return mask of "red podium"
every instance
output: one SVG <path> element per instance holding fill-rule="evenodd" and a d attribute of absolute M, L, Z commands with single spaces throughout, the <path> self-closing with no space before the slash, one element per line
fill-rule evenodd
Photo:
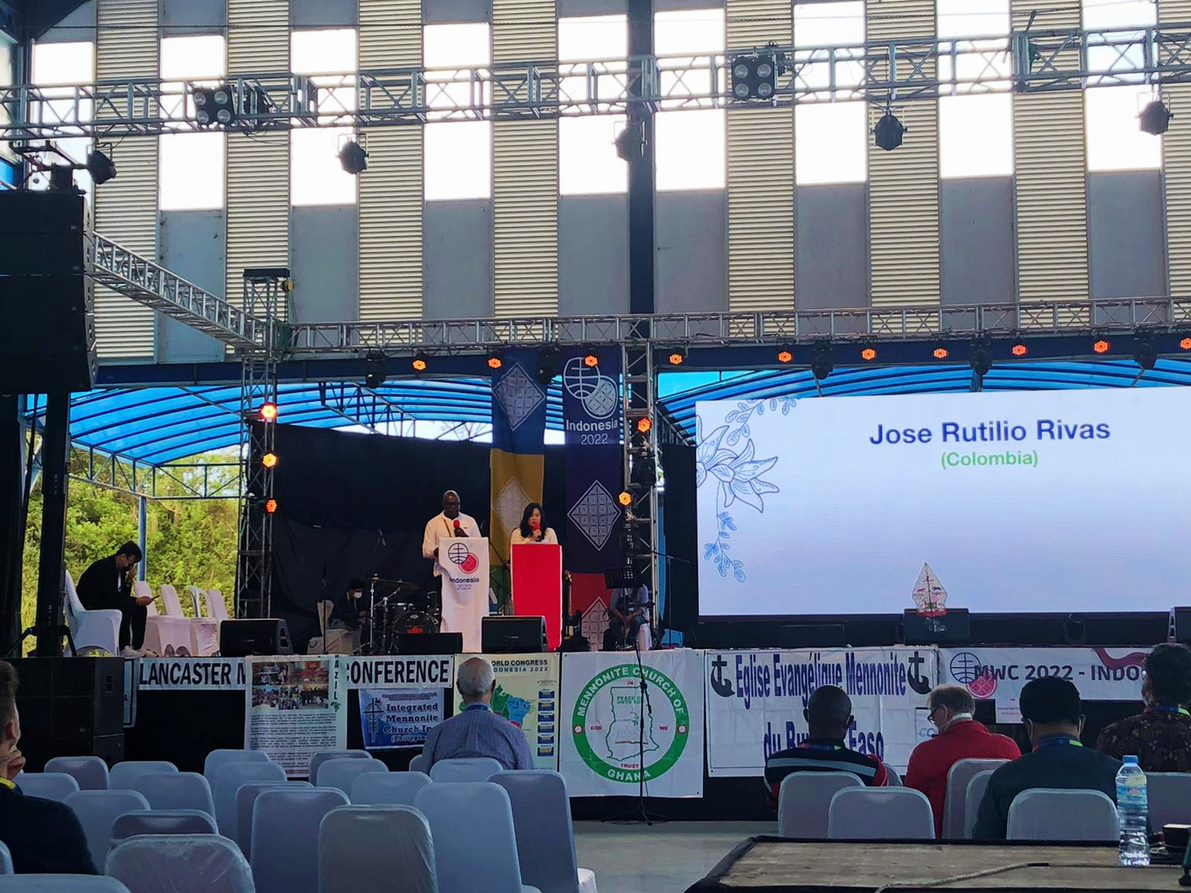
<path fill-rule="evenodd" d="M 545 616 L 548 644 L 550 649 L 555 650 L 560 646 L 562 634 L 562 551 L 560 546 L 549 544 L 525 544 L 511 546 L 511 576 L 514 614 L 520 616 Z"/>

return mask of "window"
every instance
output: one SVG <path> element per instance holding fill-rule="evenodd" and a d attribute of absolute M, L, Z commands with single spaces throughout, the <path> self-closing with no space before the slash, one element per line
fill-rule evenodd
<path fill-rule="evenodd" d="M 425 68 L 434 70 L 427 78 L 427 104 L 434 109 L 442 109 L 439 120 L 424 125 L 424 193 L 426 201 L 486 198 L 491 197 L 491 125 L 489 121 L 459 120 L 440 120 L 450 116 L 459 117 L 459 113 L 451 110 L 469 106 L 486 98 L 474 94 L 469 69 L 490 65 L 490 29 L 487 23 L 425 25 L 423 49 Z"/>
<path fill-rule="evenodd" d="M 61 89 L 45 89 L 44 93 L 49 97 L 63 97 L 44 102 L 35 112 L 45 121 L 76 120 L 86 121 L 92 118 L 93 110 L 91 101 L 81 101 L 76 112 L 75 105 L 75 92 L 69 85 L 91 85 L 95 79 L 95 65 L 94 44 L 89 41 L 63 43 L 34 43 L 32 57 L 32 81 L 44 89 L 61 85 Z M 76 162 L 84 162 L 92 141 L 87 137 L 68 137 L 50 142 Z M 92 181 L 86 171 L 75 171 L 75 183 L 87 193 L 92 192 Z M 48 176 L 38 173 L 31 181 L 33 188 L 48 188 Z M 44 156 L 46 163 L 53 163 L 57 156 Z"/>
<path fill-rule="evenodd" d="M 675 57 L 660 61 L 663 93 L 675 98 L 663 103 L 663 109 L 677 106 L 699 109 L 692 111 L 662 111 L 655 116 L 655 182 L 657 191 L 721 189 L 726 185 L 724 110 L 712 108 L 706 98 L 713 90 L 710 62 L 712 55 L 725 50 L 725 15 L 722 7 L 657 13 L 655 19 L 655 46 L 657 55 Z M 704 65 L 704 71 L 677 72 L 673 69 L 689 69 Z"/>
<path fill-rule="evenodd" d="M 224 205 L 226 135 L 221 131 L 167 134 L 159 137 L 159 207 L 161 211 L 214 209 L 222 209 Z M 193 118 L 194 110 L 185 104 L 185 83 L 216 84 L 226 75 L 225 38 L 221 35 L 193 35 L 164 38 L 161 42 L 160 73 L 163 79 L 164 111 L 168 118 Z"/>
<path fill-rule="evenodd" d="M 349 116 L 357 107 L 354 73 L 357 67 L 357 43 L 355 29 L 294 30 L 291 35 L 291 68 L 294 73 L 308 75 L 319 87 L 320 127 L 291 130 L 291 203 L 296 206 L 311 205 L 351 205 L 357 201 L 357 177 L 343 170 L 337 155 L 343 143 L 354 136 L 353 126 L 327 126 L 338 121 L 351 121 Z"/>
<path fill-rule="evenodd" d="M 627 164 L 617 156 L 614 140 L 625 125 L 625 115 L 564 115 L 559 122 L 559 190 L 562 195 L 595 194 L 622 194 L 627 192 Z M 559 62 L 593 62 L 597 60 L 623 60 L 627 55 L 627 17 L 623 15 L 589 17 L 566 17 L 559 20 Z M 579 75 L 563 78 L 562 90 L 565 95 L 577 98 L 588 96 L 586 71 Z M 612 98 L 619 91 L 613 77 L 599 77 L 597 95 Z M 606 68 L 611 71 L 624 71 L 623 62 L 613 62 Z"/>

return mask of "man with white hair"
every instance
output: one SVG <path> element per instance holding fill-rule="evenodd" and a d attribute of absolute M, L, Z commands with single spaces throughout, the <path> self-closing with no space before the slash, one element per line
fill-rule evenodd
<path fill-rule="evenodd" d="M 458 758 L 493 757 L 506 769 L 533 769 L 532 757 L 528 743 L 522 730 L 507 720 L 492 713 L 491 704 L 496 684 L 494 671 L 490 663 L 482 658 L 474 657 L 462 663 L 457 673 L 457 687 L 464 704 L 461 712 L 430 730 L 422 753 L 428 757 L 428 767 L 439 761 Z"/>

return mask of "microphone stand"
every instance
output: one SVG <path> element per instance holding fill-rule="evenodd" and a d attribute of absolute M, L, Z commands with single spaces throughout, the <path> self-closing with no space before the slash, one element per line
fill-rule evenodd
<path fill-rule="evenodd" d="M 678 562 L 689 565 L 693 563 L 688 559 L 652 550 L 640 550 L 637 554 L 644 554 L 663 559 L 667 564 L 667 587 L 669 591 L 670 575 L 670 562 Z M 660 644 L 666 632 L 671 630 L 671 615 L 672 601 L 667 590 L 665 604 L 664 616 L 660 618 L 662 625 L 656 640 Z M 655 598 L 659 597 L 660 593 L 653 593 Z"/>

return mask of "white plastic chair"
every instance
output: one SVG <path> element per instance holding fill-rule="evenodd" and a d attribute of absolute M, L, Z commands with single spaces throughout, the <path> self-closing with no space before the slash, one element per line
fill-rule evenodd
<path fill-rule="evenodd" d="M 199 656 L 211 656 L 217 653 L 219 649 L 219 627 L 222 620 L 204 616 L 203 612 L 206 599 L 206 591 L 196 586 L 190 586 L 189 590 L 192 600 L 195 619 L 191 622 L 194 628 L 196 652 Z"/>
<path fill-rule="evenodd" d="M 784 837 L 817 840 L 828 840 L 828 817 L 832 798 L 837 791 L 847 788 L 864 786 L 862 781 L 855 773 L 838 771 L 800 771 L 787 774 L 779 786 L 778 809 L 778 835 Z"/>
<path fill-rule="evenodd" d="M 346 795 L 350 793 L 353 781 L 360 775 L 371 774 L 388 774 L 388 768 L 383 762 L 373 759 L 349 758 L 335 758 L 322 762 L 318 769 L 316 786 L 322 788 L 336 788 Z"/>
<path fill-rule="evenodd" d="M 1024 791 L 1015 797 L 1009 808 L 1007 827 L 1007 840 L 1080 841 L 1116 842 L 1119 838 L 1117 808 L 1110 797 L 1099 791 L 1039 788 Z"/>
<path fill-rule="evenodd" d="M 131 837 L 145 835 L 218 834 L 212 815 L 202 811 L 185 809 L 177 810 L 154 810 L 138 811 L 127 813 L 118 817 L 113 824 L 111 839 L 113 847 Z"/>
<path fill-rule="evenodd" d="M 224 765 L 236 762 L 272 762 L 266 752 L 241 749 L 216 749 L 209 752 L 205 758 L 203 774 L 213 784 L 215 772 Z"/>
<path fill-rule="evenodd" d="M 78 595 L 71 574 L 67 570 L 64 575 L 66 597 L 65 608 L 67 622 L 76 648 L 81 652 L 88 649 L 104 651 L 111 655 L 119 654 L 119 633 L 122 620 L 121 611 L 114 609 L 88 610 L 84 608 Z"/>
<path fill-rule="evenodd" d="M 830 803 L 828 819 L 828 838 L 836 840 L 933 840 L 935 836 L 933 811 L 927 797 L 919 791 L 904 787 L 847 787 L 835 793 Z"/>
<path fill-rule="evenodd" d="M 334 750 L 318 752 L 311 758 L 308 778 L 313 783 L 317 781 L 319 767 L 325 762 L 332 759 L 343 759 L 347 758 L 362 759 L 373 759 L 368 751 L 360 749 L 349 749 L 345 750 Z"/>
<path fill-rule="evenodd" d="M 1148 813 L 1151 828 L 1158 833 L 1166 824 L 1191 824 L 1191 773 L 1167 773 L 1147 772 Z"/>
<path fill-rule="evenodd" d="M 969 781 L 965 797 L 965 812 L 963 834 L 963 839 L 972 839 L 974 829 L 979 813 L 979 808 L 984 796 L 991 778 L 995 770 L 985 770 L 975 774 Z"/>
<path fill-rule="evenodd" d="M 124 761 L 114 764 L 109 771 L 108 789 L 134 789 L 134 782 L 142 776 L 152 774 L 177 774 L 179 770 L 174 763 L 167 761 Z"/>
<path fill-rule="evenodd" d="M 324 817 L 335 808 L 348 805 L 346 795 L 340 790 L 328 788 L 300 789 L 276 788 L 262 791 L 254 804 L 251 846 L 251 865 L 257 893 L 318 893 L 319 830 Z"/>
<path fill-rule="evenodd" d="M 86 875 L 44 874 L 26 874 L 0 878 L 0 890 L 16 893 L 131 893 L 127 887 L 119 881 L 110 877 Z"/>
<path fill-rule="evenodd" d="M 253 823 L 253 811 L 257 797 L 265 790 L 276 788 L 296 789 L 301 788 L 310 789 L 314 786 L 306 781 L 266 781 L 262 782 L 249 782 L 242 785 L 236 790 L 235 801 L 236 823 L 234 840 L 246 858 L 251 859 L 251 838 Z"/>
<path fill-rule="evenodd" d="M 513 815 L 519 863 L 523 882 L 533 885 L 543 893 L 597 893 L 594 871 L 578 867 L 572 819 L 565 781 L 560 773 L 549 770 L 505 771 L 494 774 L 489 781 L 501 786 L 509 796 Z"/>
<path fill-rule="evenodd" d="M 885 766 L 887 777 L 887 787 L 899 787 L 903 786 L 903 782 L 899 773 L 892 767 L 887 764 Z"/>
<path fill-rule="evenodd" d="M 133 791 L 83 790 L 68 795 L 64 802 L 74 812 L 82 827 L 93 862 L 97 867 L 104 864 L 110 845 L 114 823 L 119 816 L 136 811 L 145 811 L 151 808 L 143 795 Z"/>
<path fill-rule="evenodd" d="M 145 796 L 153 810 L 196 810 L 205 812 L 215 818 L 215 808 L 211 788 L 206 778 L 198 773 L 186 772 L 169 774 L 146 774 L 134 780 L 131 788 Z"/>
<path fill-rule="evenodd" d="M 80 790 L 79 784 L 73 776 L 64 772 L 26 773 L 22 772 L 15 781 L 25 795 L 63 802 L 69 794 Z"/>
<path fill-rule="evenodd" d="M 205 592 L 206 617 L 217 621 L 221 621 L 230 619 L 222 592 L 220 590 L 212 589 Z"/>
<path fill-rule="evenodd" d="M 53 757 L 45 763 L 45 773 L 64 773 L 72 776 L 78 784 L 80 790 L 106 790 L 109 786 L 109 769 L 101 758 L 91 755 L 86 756 L 67 756 Z"/>
<path fill-rule="evenodd" d="M 11 855 L 8 846 L 0 842 L 0 875 L 14 875 L 14 870 Z"/>
<path fill-rule="evenodd" d="M 234 762 L 220 767 L 211 782 L 217 825 L 221 834 L 234 840 L 237 835 L 236 793 L 240 786 L 249 782 L 278 781 L 286 781 L 285 771 L 279 764 L 267 762 Z"/>
<path fill-rule="evenodd" d="M 428 819 L 414 808 L 405 806 L 352 806 L 333 809 L 323 817 L 318 837 L 318 893 L 395 893 L 438 893 L 433 842 Z M 393 865 L 400 865 L 400 885 L 395 884 Z M 384 853 L 384 859 L 374 858 L 377 853 Z"/>
<path fill-rule="evenodd" d="M 412 758 L 409 765 L 409 771 L 414 772 L 420 772 L 429 774 L 430 765 L 429 756 L 423 753 L 419 753 Z"/>
<path fill-rule="evenodd" d="M 541 893 L 535 888 L 522 883 L 510 800 L 504 788 L 491 782 L 461 782 L 450 784 L 432 784 L 419 791 L 415 807 L 427 817 L 435 844 L 435 864 L 440 893 L 475 893 L 478 878 L 483 878 L 483 893 Z M 464 828 L 484 829 L 482 834 L 459 833 Z"/>
<path fill-rule="evenodd" d="M 163 656 L 189 656 L 192 651 L 191 632 L 187 619 L 180 617 L 160 614 L 155 600 L 147 605 L 149 617 L 147 616 L 144 645 L 145 649 Z M 134 593 L 138 596 L 154 597 L 148 582 L 137 580 L 134 584 Z"/>
<path fill-rule="evenodd" d="M 429 776 L 421 772 L 390 772 L 384 775 L 372 773 L 357 776 L 352 782 L 349 797 L 353 805 L 396 805 L 413 806 L 418 792 L 424 787 L 432 783 Z"/>
<path fill-rule="evenodd" d="M 944 811 L 942 822 L 942 835 L 944 839 L 961 839 L 965 837 L 967 792 L 969 783 L 974 776 L 983 771 L 994 770 L 1008 761 L 1003 759 L 970 758 L 960 760 L 953 764 L 947 776 Z"/>
<path fill-rule="evenodd" d="M 358 638 L 359 634 L 358 630 L 338 629 L 329 629 L 330 617 L 335 604 L 327 599 L 316 603 L 316 612 L 319 622 L 320 635 L 311 639 L 307 647 L 307 654 L 352 654 L 359 645 Z"/>
<path fill-rule="evenodd" d="M 434 763 L 429 772 L 432 781 L 436 783 L 463 783 L 487 781 L 493 774 L 503 771 L 504 767 L 496 759 L 489 757 L 443 759 Z"/>
<path fill-rule="evenodd" d="M 107 874 L 125 883 L 132 893 L 254 893 L 253 881 L 248 863 L 230 840 L 211 834 L 194 835 L 160 835 L 136 837 L 123 842 L 113 849 L 107 860 Z"/>

